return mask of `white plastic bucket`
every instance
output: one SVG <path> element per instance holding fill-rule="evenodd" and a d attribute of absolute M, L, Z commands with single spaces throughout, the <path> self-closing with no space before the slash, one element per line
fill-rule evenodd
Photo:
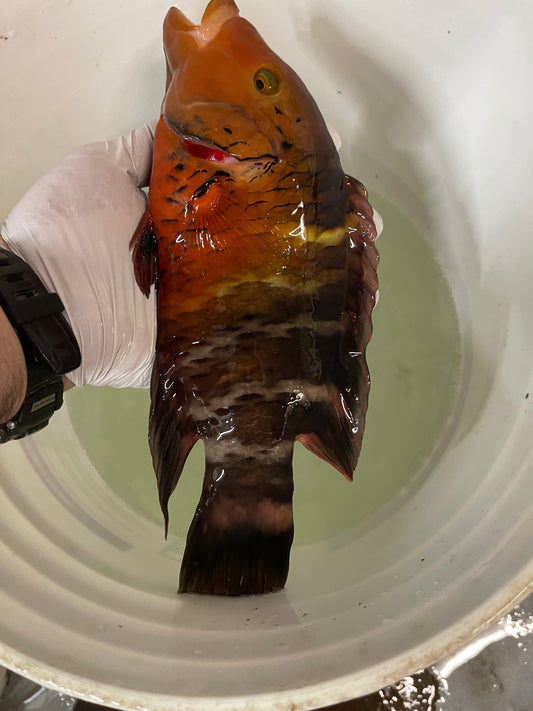
<path fill-rule="evenodd" d="M 73 391 L 48 429 L 25 441 L 0 447 L 0 662 L 44 684 L 124 709 L 197 709 L 260 710 L 313 708 L 370 692 L 453 652 L 528 593 L 533 579 L 532 381 L 533 143 L 530 129 L 533 2 L 392 1 L 314 0 L 241 0 L 241 13 L 254 23 L 272 47 L 299 72 L 341 138 L 344 169 L 364 182 L 385 219 L 380 270 L 381 294 L 369 356 L 373 384 L 363 456 L 353 485 L 298 450 L 296 466 L 296 535 L 287 590 L 270 596 L 232 599 L 175 595 L 179 561 L 202 477 L 202 452 L 197 451 L 174 496 L 170 539 L 164 540 L 145 437 L 147 393 Z M 37 177 L 75 146 L 119 134 L 157 115 L 165 79 L 160 30 L 168 2 L 139 0 L 4 0 L 0 8 L 1 172 L 0 216 L 4 217 Z M 180 5 L 192 19 L 199 20 L 203 3 L 191 0 Z"/>

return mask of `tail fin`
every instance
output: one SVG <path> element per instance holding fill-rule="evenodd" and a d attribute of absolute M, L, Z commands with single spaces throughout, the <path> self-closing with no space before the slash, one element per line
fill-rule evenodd
<path fill-rule="evenodd" d="M 256 594 L 276 591 L 284 587 L 288 574 L 290 550 L 293 538 L 292 496 L 293 490 L 292 461 L 292 442 L 283 443 L 284 452 L 281 458 L 265 452 L 261 458 L 239 461 L 237 457 L 226 457 L 229 461 L 217 465 L 209 450 L 210 443 L 206 441 L 206 470 L 202 495 L 189 531 L 180 573 L 179 592 L 229 595 Z"/>

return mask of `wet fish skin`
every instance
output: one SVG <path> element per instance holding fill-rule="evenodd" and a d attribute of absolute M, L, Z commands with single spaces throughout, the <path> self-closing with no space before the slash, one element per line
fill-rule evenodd
<path fill-rule="evenodd" d="M 351 479 L 361 447 L 370 381 L 365 356 L 377 286 L 375 228 L 364 187 L 345 174 L 318 107 L 297 75 L 268 48 L 251 24 L 239 17 L 233 0 L 211 0 L 198 27 L 173 7 L 165 20 L 164 39 L 167 61 L 167 89 L 155 137 L 153 166 L 148 210 L 132 241 L 136 279 L 145 294 L 155 281 L 158 295 L 158 331 L 151 391 L 149 438 L 165 521 L 168 526 L 168 503 L 191 447 L 200 439 L 204 441 L 206 462 L 202 494 L 189 531 L 180 574 L 179 591 L 233 595 L 272 592 L 285 586 L 293 534 L 292 501 L 293 492 L 292 455 L 296 439 Z M 257 72 L 276 85 L 272 93 L 262 93 L 256 85 Z"/>

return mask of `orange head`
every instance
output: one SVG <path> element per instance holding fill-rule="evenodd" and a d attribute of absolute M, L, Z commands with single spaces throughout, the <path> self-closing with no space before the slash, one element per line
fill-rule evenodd
<path fill-rule="evenodd" d="M 252 25 L 241 17 L 233 0 L 210 0 L 199 25 L 192 24 L 178 8 L 170 8 L 164 23 L 164 44 L 167 63 L 167 88 L 162 108 L 163 117 L 166 123 L 183 141 L 189 151 L 198 156 L 225 163 L 246 163 L 255 158 L 272 162 L 286 161 L 290 165 L 299 164 L 304 156 L 314 155 L 320 163 L 338 160 L 334 146 L 315 102 L 296 73 L 269 48 Z"/>

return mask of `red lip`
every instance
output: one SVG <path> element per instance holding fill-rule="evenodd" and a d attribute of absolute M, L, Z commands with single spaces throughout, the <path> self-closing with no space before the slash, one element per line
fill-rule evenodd
<path fill-rule="evenodd" d="M 182 137 L 183 144 L 188 153 L 194 157 L 220 163 L 239 163 L 238 159 L 233 155 L 225 151 L 219 147 L 211 143 Z"/>

